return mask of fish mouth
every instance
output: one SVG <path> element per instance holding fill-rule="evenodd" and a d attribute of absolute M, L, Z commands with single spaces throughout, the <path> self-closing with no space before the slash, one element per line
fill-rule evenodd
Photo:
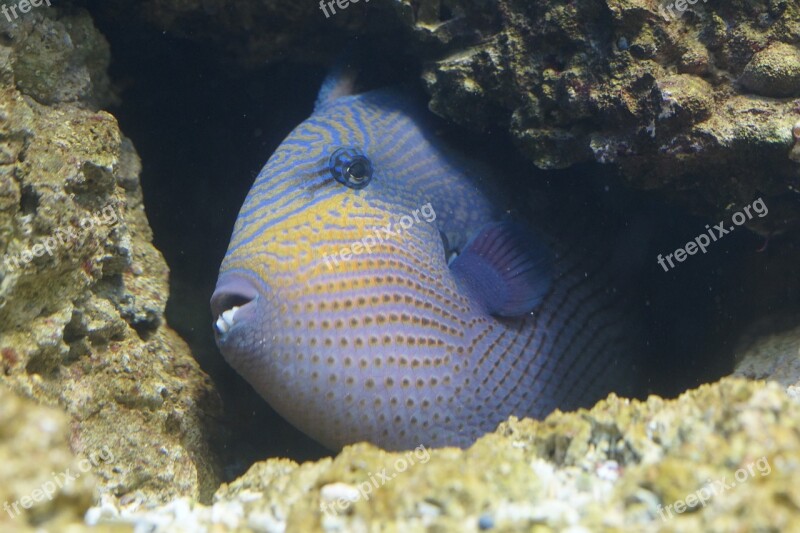
<path fill-rule="evenodd" d="M 259 292 L 255 284 L 240 275 L 221 275 L 211 299 L 212 316 L 216 317 L 213 325 L 215 333 L 218 339 L 227 335 L 233 328 L 249 319 L 255 314 Z"/>

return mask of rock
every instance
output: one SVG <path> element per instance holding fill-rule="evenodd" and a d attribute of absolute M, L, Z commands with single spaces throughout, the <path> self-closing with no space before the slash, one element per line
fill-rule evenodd
<path fill-rule="evenodd" d="M 779 233 L 800 227 L 800 199 L 796 192 L 800 168 L 789 153 L 794 143 L 790 131 L 799 114 L 796 101 L 767 101 L 740 89 L 735 80 L 751 59 L 753 51 L 772 41 L 800 39 L 800 12 L 794 3 L 774 12 L 760 2 L 752 10 L 772 13 L 768 27 L 758 25 L 749 10 L 698 3 L 680 19 L 665 21 L 657 12 L 658 3 L 639 1 L 576 2 L 567 6 L 502 0 L 496 4 L 503 15 L 498 25 L 481 28 L 490 36 L 470 46 L 456 46 L 428 65 L 423 76 L 431 96 L 431 110 L 471 129 L 507 128 L 522 153 L 544 169 L 566 168 L 591 161 L 618 166 L 632 187 L 666 191 L 674 198 L 685 201 L 697 213 L 715 219 L 727 215 L 731 207 L 748 205 L 756 191 L 764 191 L 766 203 L 797 214 L 748 224 L 751 229 L 765 233 Z M 793 83 L 793 54 L 782 58 L 778 87 L 787 88 Z M 727 22 L 722 22 L 717 11 L 724 12 Z"/>
<path fill-rule="evenodd" d="M 785 318 L 777 319 L 771 317 L 763 320 L 745 333 L 736 350 L 736 369 L 732 375 L 751 379 L 775 381 L 785 388 L 790 396 L 800 401 L 800 325 L 800 316 L 789 320 Z"/>
<path fill-rule="evenodd" d="M 0 264 L 0 383 L 45 405 L 60 406 L 69 416 L 69 445 L 77 455 L 108 448 L 115 463 L 92 466 L 101 492 L 120 498 L 140 497 L 153 501 L 168 501 L 180 496 L 208 499 L 218 485 L 220 467 L 208 439 L 217 432 L 207 426 L 220 410 L 219 400 L 207 376 L 201 372 L 184 342 L 164 324 L 163 314 L 168 294 L 168 269 L 161 254 L 153 247 L 139 183 L 140 164 L 132 143 L 123 136 L 114 117 L 95 106 L 113 101 L 106 73 L 110 57 L 108 46 L 85 11 L 63 13 L 55 7 L 28 13 L 10 25 L 2 19 L 0 54 Z"/>
<path fill-rule="evenodd" d="M 257 463 L 241 478 L 219 489 L 212 506 L 177 504 L 145 512 L 117 510 L 119 517 L 100 523 L 158 525 L 165 529 L 189 525 L 248 529 L 255 531 L 368 531 L 377 529 L 463 531 L 491 528 L 506 531 L 535 529 L 585 531 L 615 529 L 626 530 L 712 531 L 728 529 L 746 517 L 747 527 L 757 530 L 787 526 L 800 519 L 800 494 L 795 487 L 800 468 L 800 404 L 790 399 L 779 385 L 729 378 L 688 392 L 673 401 L 652 397 L 645 401 L 631 401 L 611 396 L 591 409 L 568 413 L 556 412 L 543 421 L 511 419 L 466 450 L 451 448 L 428 450 L 422 445 L 408 452 L 388 453 L 365 443 L 347 447 L 335 458 L 300 465 L 280 458 Z"/>
<path fill-rule="evenodd" d="M 87 450 L 87 456 L 77 457 L 71 452 L 68 439 L 70 419 L 61 409 L 43 406 L 15 394 L 0 384 L 0 501 L 4 502 L 4 508 L 0 514 L 0 528 L 4 531 L 35 531 L 44 521 L 52 531 L 78 528 L 96 495 L 96 479 L 91 471 L 94 464 L 113 464 L 114 458 L 108 449 Z"/>
<path fill-rule="evenodd" d="M 41 103 L 48 104 L 83 101 L 99 106 L 115 100 L 106 71 L 110 60 L 110 49 L 104 38 L 94 27 L 90 17 L 73 17 L 59 20 L 34 15 L 16 19 L 8 32 L 12 40 L 19 44 L 13 67 L 14 76 L 21 92 L 32 97 Z"/>
<path fill-rule="evenodd" d="M 764 101 L 765 96 L 798 96 L 798 47 L 784 43 L 800 42 L 800 6 L 796 2 L 686 3 L 679 16 L 671 17 L 653 0 L 583 0 L 565 4 L 502 0 L 487 3 L 470 0 L 393 0 L 383 3 L 355 3 L 327 19 L 314 3 L 288 8 L 286 2 L 152 0 L 142 3 L 121 0 L 105 8 L 113 16 L 134 16 L 193 39 L 214 42 L 240 64 L 251 66 L 286 58 L 316 63 L 333 61 L 332 53 L 355 35 L 369 38 L 376 59 L 401 49 L 423 67 L 422 79 L 429 93 L 432 111 L 476 132 L 507 130 L 521 153 L 542 169 L 561 169 L 592 162 L 617 166 L 633 188 L 663 191 L 697 213 L 715 219 L 752 202 L 755 190 L 763 193 L 766 204 L 787 215 L 746 223 L 750 229 L 771 235 L 800 228 L 800 156 L 791 152 L 794 142 L 788 132 L 800 116 L 799 103 L 787 100 Z"/>
<path fill-rule="evenodd" d="M 759 95 L 778 98 L 800 96 L 800 50 L 797 46 L 784 43 L 775 43 L 756 53 L 745 67 L 739 80 L 740 84 L 749 91 Z"/>

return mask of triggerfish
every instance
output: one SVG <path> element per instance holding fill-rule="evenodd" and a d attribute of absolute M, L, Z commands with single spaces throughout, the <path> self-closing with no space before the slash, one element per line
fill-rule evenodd
<path fill-rule="evenodd" d="M 593 403 L 611 391 L 627 390 L 633 377 L 625 320 L 617 309 L 620 297 L 606 272 L 591 265 L 582 246 L 570 246 L 520 221 L 507 219 L 504 196 L 484 169 L 440 140 L 424 105 L 400 89 L 384 89 L 355 94 L 350 74 L 338 70 L 325 81 L 312 115 L 289 134 L 263 167 L 241 208 L 211 302 L 217 343 L 224 357 L 278 413 L 306 434 L 333 450 L 357 441 L 368 441 L 388 449 L 408 449 L 418 446 L 467 446 L 511 415 L 542 418 L 555 409 L 571 409 Z"/>

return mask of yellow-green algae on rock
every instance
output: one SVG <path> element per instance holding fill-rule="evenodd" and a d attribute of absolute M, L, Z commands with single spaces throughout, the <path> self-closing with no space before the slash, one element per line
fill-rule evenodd
<path fill-rule="evenodd" d="M 97 454 L 89 458 L 75 456 L 70 449 L 68 441 L 70 418 L 60 409 L 40 405 L 19 396 L 0 384 L 0 503 L 3 507 L 0 517 L 0 532 L 21 532 L 38 530 L 74 532 L 87 530 L 83 521 L 83 515 L 93 502 L 97 492 L 97 478 L 89 471 L 85 471 L 86 463 L 79 463 L 85 459 L 97 460 Z M 104 527 L 104 531 L 126 531 L 124 527 Z M 103 458 L 111 460 L 111 455 L 103 454 Z"/>
<path fill-rule="evenodd" d="M 167 502 L 179 496 L 208 499 L 219 484 L 219 467 L 208 440 L 216 433 L 206 428 L 220 407 L 216 392 L 182 340 L 163 321 L 168 291 L 168 267 L 152 241 L 139 180 L 141 165 L 132 142 L 124 137 L 115 118 L 99 108 L 114 100 L 106 73 L 110 59 L 110 48 L 85 11 L 52 9 L 34 11 L 10 24 L 0 15 L 0 384 L 43 404 L 60 407 L 69 414 L 69 444 L 74 453 L 88 453 L 106 446 L 116 458 L 115 465 L 97 464 L 95 473 L 104 493 L 121 498 Z M 52 243 L 46 254 L 42 242 Z"/>
<path fill-rule="evenodd" d="M 800 473 L 800 405 L 777 384 L 726 378 L 717 383 L 703 386 L 668 401 L 654 396 L 643 402 L 611 396 L 591 409 L 568 413 L 556 412 L 543 421 L 511 419 L 467 450 L 450 448 L 429 450 L 426 462 L 418 451 L 389 453 L 364 443 L 347 447 L 335 458 L 300 465 L 285 459 L 272 459 L 256 464 L 238 480 L 219 489 L 212 507 L 185 503 L 138 513 L 126 513 L 111 522 L 159 524 L 164 528 L 216 526 L 222 530 L 251 531 L 481 531 L 618 531 L 800 531 L 800 489 L 796 482 Z M 680 513 L 660 511 L 710 485 L 725 484 L 702 505 Z M 746 470 L 759 459 L 768 468 Z M 354 500 L 337 507 L 337 497 Z M 747 476 L 738 483 L 737 471 L 743 469 Z"/>

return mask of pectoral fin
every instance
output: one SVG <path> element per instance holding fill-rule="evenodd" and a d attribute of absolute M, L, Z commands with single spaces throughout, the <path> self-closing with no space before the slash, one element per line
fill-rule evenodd
<path fill-rule="evenodd" d="M 510 222 L 497 222 L 486 225 L 476 234 L 450 266 L 455 277 L 484 307 L 488 313 L 499 316 L 511 317 L 523 315 L 535 309 L 549 290 L 552 280 L 552 251 L 541 239 L 528 232 L 520 225 Z"/>

